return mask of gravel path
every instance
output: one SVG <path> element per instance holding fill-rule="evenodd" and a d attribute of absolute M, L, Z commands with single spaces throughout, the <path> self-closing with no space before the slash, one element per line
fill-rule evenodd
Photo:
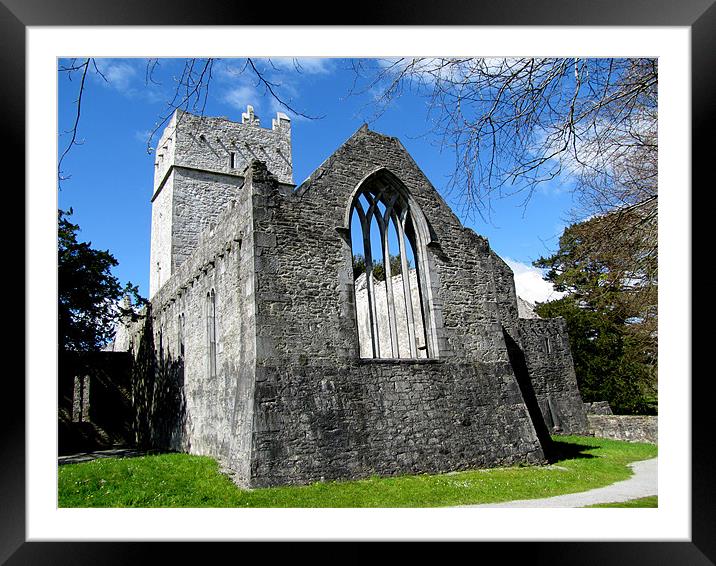
<path fill-rule="evenodd" d="M 587 491 L 541 499 L 519 500 L 499 503 L 460 506 L 463 507 L 485 507 L 540 508 L 573 508 L 605 503 L 622 502 L 633 499 L 656 495 L 658 485 L 657 478 L 658 458 L 628 464 L 634 470 L 634 475 L 626 480 L 620 481 L 608 486 Z"/>

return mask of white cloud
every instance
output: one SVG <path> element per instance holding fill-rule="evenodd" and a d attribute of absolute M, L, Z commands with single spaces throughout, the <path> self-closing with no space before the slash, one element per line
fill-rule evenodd
<path fill-rule="evenodd" d="M 534 267 L 509 258 L 503 258 L 508 265 L 513 270 L 517 295 L 523 299 L 531 303 L 544 302 L 557 299 L 563 297 L 565 293 L 555 291 L 553 285 L 542 278 L 543 270 Z"/>
<path fill-rule="evenodd" d="M 520 59 L 511 58 L 449 57 L 422 57 L 416 58 L 406 57 L 398 58 L 378 58 L 377 63 L 379 68 L 390 71 L 391 79 L 410 69 L 407 76 L 411 78 L 417 78 L 424 84 L 432 86 L 439 82 L 453 83 L 457 85 L 462 85 L 475 80 L 477 76 L 500 75 L 509 74 L 513 81 L 519 80 L 521 71 L 525 78 L 528 74 L 518 67 Z"/>
<path fill-rule="evenodd" d="M 97 67 L 101 73 L 106 78 L 106 82 L 100 75 L 98 78 L 101 83 L 122 93 L 132 93 L 133 89 L 131 85 L 134 78 L 137 74 L 135 66 L 128 62 L 124 61 L 96 59 Z"/>
<path fill-rule="evenodd" d="M 237 109 L 245 113 L 247 105 L 257 106 L 262 97 L 256 88 L 250 85 L 245 84 L 236 86 L 226 91 L 223 96 L 223 101 Z"/>
<path fill-rule="evenodd" d="M 262 120 L 264 127 L 270 126 L 270 120 L 279 112 L 286 113 L 294 122 L 307 118 L 284 107 L 261 81 L 244 60 L 219 60 L 215 67 L 215 74 L 220 84 L 226 89 L 221 97 L 222 101 L 243 112 L 248 104 L 254 106 L 256 113 Z M 330 73 L 334 67 L 331 59 L 278 57 L 269 59 L 256 59 L 255 61 L 264 79 L 270 83 L 277 94 L 285 103 L 301 112 L 300 104 L 296 102 L 302 96 L 298 81 L 301 75 Z"/>
<path fill-rule="evenodd" d="M 308 74 L 329 74 L 333 69 L 333 60 L 324 58 L 302 58 L 280 57 L 275 57 L 271 59 L 271 64 L 275 67 L 279 69 Z"/>
<path fill-rule="evenodd" d="M 271 119 L 275 117 L 277 112 L 281 112 L 287 114 L 293 122 L 307 119 L 302 116 L 285 108 L 277 99 L 269 94 L 262 93 L 262 87 L 257 87 L 247 83 L 240 84 L 225 91 L 222 97 L 222 101 L 244 113 L 248 104 L 254 107 L 256 114 L 261 120 L 262 127 L 270 127 L 271 123 Z M 291 104 L 292 100 L 287 102 Z"/>
<path fill-rule="evenodd" d="M 335 66 L 332 59 L 312 58 L 275 57 L 268 59 L 253 59 L 254 63 L 261 74 L 272 82 L 290 83 L 300 75 L 321 75 L 331 73 Z M 214 66 L 214 74 L 220 81 L 234 81 L 238 79 L 245 81 L 253 81 L 260 82 L 245 59 L 237 60 L 228 59 L 217 61 Z"/>
<path fill-rule="evenodd" d="M 92 76 L 96 82 L 106 88 L 114 90 L 131 99 L 140 98 L 145 101 L 151 103 L 164 102 L 168 100 L 164 89 L 159 85 L 145 82 L 146 60 L 142 59 L 95 59 L 98 72 L 93 72 Z"/>
<path fill-rule="evenodd" d="M 141 143 L 146 144 L 150 137 L 153 131 L 149 130 L 136 130 L 134 136 L 137 141 L 143 142 Z"/>

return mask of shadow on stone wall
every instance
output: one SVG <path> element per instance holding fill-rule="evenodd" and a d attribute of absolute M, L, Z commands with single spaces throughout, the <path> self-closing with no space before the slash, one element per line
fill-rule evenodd
<path fill-rule="evenodd" d="M 548 461 L 554 461 L 555 457 L 554 445 L 550 433 L 546 424 L 530 378 L 526 360 L 521 348 L 503 327 L 503 334 L 506 342 L 509 359 L 515 373 L 520 390 L 538 438 L 542 446 L 544 454 Z"/>
<path fill-rule="evenodd" d="M 184 392 L 184 359 L 174 359 L 164 353 L 161 347 L 158 351 L 155 344 L 150 306 L 148 309 L 132 370 L 132 400 L 134 413 L 133 426 L 136 446 L 141 449 L 177 450 L 182 447 L 186 417 L 186 400 Z"/>

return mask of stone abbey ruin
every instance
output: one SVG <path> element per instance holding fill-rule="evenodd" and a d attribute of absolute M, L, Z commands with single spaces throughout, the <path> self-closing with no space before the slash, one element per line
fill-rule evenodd
<path fill-rule="evenodd" d="M 550 433 L 586 433 L 587 422 L 575 375 L 563 320 L 520 316 L 512 271 L 490 248 L 487 240 L 463 226 L 398 140 L 361 127 L 298 187 L 292 182 L 291 121 L 280 112 L 267 130 L 249 106 L 240 123 L 176 112 L 158 144 L 152 201 L 150 304 L 142 318 L 119 329 L 114 348 L 131 352 L 132 427 L 140 444 L 217 457 L 241 485 L 253 487 L 405 473 L 441 472 L 478 467 L 545 462 L 550 452 Z"/>

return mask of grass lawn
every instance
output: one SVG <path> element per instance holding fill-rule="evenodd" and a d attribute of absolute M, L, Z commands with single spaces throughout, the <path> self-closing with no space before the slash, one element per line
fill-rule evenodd
<path fill-rule="evenodd" d="M 104 458 L 85 463 L 58 466 L 58 491 L 59 507 L 430 507 L 499 502 L 519 499 L 540 498 L 577 492 L 608 485 L 631 476 L 631 470 L 626 464 L 657 456 L 657 447 L 651 444 L 631 443 L 588 437 L 554 437 L 561 457 L 550 466 L 520 467 L 477 470 L 435 475 L 400 476 L 387 478 L 374 477 L 357 481 L 323 482 L 305 486 L 242 490 L 219 472 L 217 463 L 209 457 L 172 453 L 132 458 Z"/>
<path fill-rule="evenodd" d="M 599 504 L 588 506 L 586 507 L 605 508 L 658 508 L 658 496 L 649 496 L 642 498 L 634 499 L 623 502 Z"/>

